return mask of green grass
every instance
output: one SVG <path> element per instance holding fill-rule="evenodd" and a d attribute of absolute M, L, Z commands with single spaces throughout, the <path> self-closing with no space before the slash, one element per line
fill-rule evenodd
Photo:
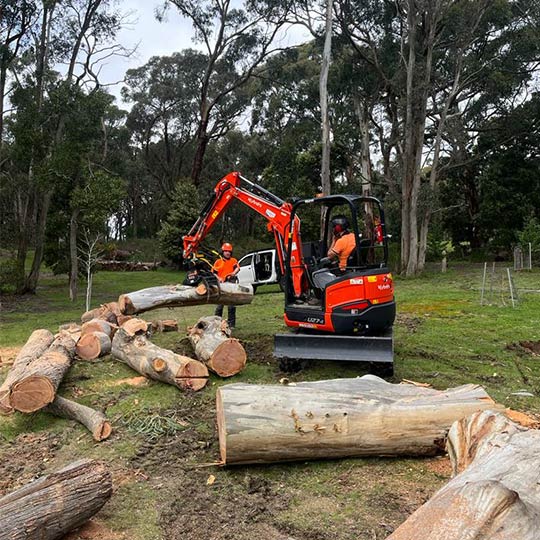
<path fill-rule="evenodd" d="M 259 523 L 300 538 L 334 538 L 338 540 L 382 538 L 447 480 L 447 472 L 440 473 L 436 460 L 408 459 L 354 459 L 220 469 L 200 469 L 199 465 L 217 460 L 214 401 L 217 387 L 231 382 L 276 383 L 283 376 L 272 357 L 272 334 L 285 329 L 282 321 L 283 297 L 277 287 L 260 288 L 251 306 L 239 306 L 237 336 L 244 342 L 249 360 L 245 371 L 228 381 L 212 376 L 205 390 L 194 394 L 181 393 L 176 388 L 151 381 L 141 387 L 115 383 L 138 375 L 110 357 L 96 363 L 74 363 L 60 390 L 65 396 L 105 411 L 113 423 L 113 436 L 103 443 L 95 444 L 82 427 L 42 412 L 27 416 L 16 414 L 0 420 L 0 478 L 9 478 L 14 485 L 83 456 L 98 458 L 110 463 L 118 490 L 99 516 L 108 528 L 138 539 L 217 537 L 218 522 L 226 522 L 232 538 L 262 537 Z M 396 279 L 398 314 L 395 335 L 395 383 L 403 378 L 427 382 L 440 389 L 467 383 L 480 383 L 498 401 L 509 407 L 540 414 L 540 360 L 514 344 L 523 340 L 540 341 L 540 293 L 522 292 L 519 307 L 480 306 L 481 266 L 468 265 L 443 273 L 428 273 L 415 279 Z M 84 308 L 82 298 L 74 304 L 69 303 L 66 278 L 45 275 L 35 296 L 2 298 L 0 317 L 0 347 L 21 346 L 34 329 L 44 327 L 54 331 L 62 323 L 78 320 Z M 95 277 L 93 306 L 116 299 L 120 293 L 183 280 L 180 273 L 163 270 L 140 273 L 98 273 Z M 186 424 L 185 429 L 155 440 L 134 432 L 129 422 L 144 414 L 161 416 L 170 410 Z M 318 362 L 298 374 L 288 376 L 292 381 L 355 376 L 365 373 L 364 366 L 348 363 Z M 191 325 L 201 316 L 214 312 L 210 305 L 178 309 L 166 309 L 147 313 L 146 319 L 177 318 L 181 328 Z M 154 336 L 156 344 L 190 355 L 190 346 L 181 334 L 169 333 Z M 540 272 L 515 274 L 515 283 L 521 291 L 540 289 Z M 202 511 L 209 514 L 197 536 L 183 516 Z M 520 389 L 530 391 L 535 397 L 511 396 Z M 209 473 L 217 478 L 212 486 L 205 484 Z M 0 367 L 0 379 L 8 371 Z"/>

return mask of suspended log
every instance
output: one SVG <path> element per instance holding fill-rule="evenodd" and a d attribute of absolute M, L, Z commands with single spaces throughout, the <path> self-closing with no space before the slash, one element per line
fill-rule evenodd
<path fill-rule="evenodd" d="M 75 402 L 57 395 L 53 402 L 47 406 L 45 410 L 57 416 L 68 419 L 77 421 L 86 427 L 92 434 L 94 440 L 99 441 L 107 439 L 110 435 L 112 431 L 111 425 L 108 421 L 104 414 L 89 407 Z"/>
<path fill-rule="evenodd" d="M 435 455 L 443 452 L 446 435 L 453 422 L 476 411 L 498 407 L 481 386 L 470 384 L 442 391 L 403 384 L 392 384 L 372 375 L 366 375 L 360 378 L 300 383 L 286 386 L 238 384 L 227 385 L 218 389 L 216 397 L 217 420 L 221 457 L 224 464 L 255 463 L 355 456 Z"/>
<path fill-rule="evenodd" d="M 101 332 L 107 335 L 111 339 L 117 327 L 106 320 L 100 319 L 95 318 L 83 324 L 81 328 L 81 336 L 95 332 Z"/>
<path fill-rule="evenodd" d="M 181 389 L 199 390 L 205 386 L 208 380 L 208 370 L 204 364 L 190 358 L 176 354 L 169 350 L 161 348 L 152 343 L 143 335 L 133 335 L 127 332 L 124 325 L 115 334 L 112 344 L 112 355 L 117 359 L 125 363 L 137 372 L 150 378 L 176 386 Z M 137 319 L 133 319 L 127 323 L 128 325 Z"/>
<path fill-rule="evenodd" d="M 152 333 L 163 332 L 178 332 L 178 324 L 177 320 L 171 319 L 167 319 L 165 320 L 160 320 L 152 321 L 151 326 Z"/>
<path fill-rule="evenodd" d="M 11 387 L 22 377 L 29 364 L 30 364 L 45 353 L 54 340 L 53 334 L 47 330 L 41 329 L 33 332 L 22 349 L 19 352 L 5 380 L 0 387 L 0 413 L 7 414 L 13 412 L 13 408 L 10 402 Z"/>
<path fill-rule="evenodd" d="M 538 540 L 540 527 L 540 431 L 527 429 L 517 425 L 498 412 L 485 411 L 457 421 L 451 428 L 448 438 L 448 449 L 455 473 L 463 470 L 414 513 L 390 536 L 387 540 L 433 540 Z"/>
<path fill-rule="evenodd" d="M 215 286 L 207 287 L 203 282 L 196 287 L 185 285 L 173 285 L 153 287 L 126 294 L 120 296 L 118 303 L 122 313 L 130 315 L 142 313 L 154 309 L 166 307 L 176 307 L 206 304 L 240 305 L 252 303 L 253 295 L 253 290 L 251 286 L 246 286 L 233 283 L 221 283 Z"/>
<path fill-rule="evenodd" d="M 86 312 L 81 316 L 81 320 L 83 323 L 91 321 L 93 319 L 102 319 L 107 321 L 113 324 L 117 324 L 117 315 L 122 315 L 117 302 L 110 302 L 99 307 Z"/>
<path fill-rule="evenodd" d="M 109 336 L 103 332 L 95 331 L 94 332 L 83 335 L 82 336 L 77 343 L 76 348 L 76 354 L 80 359 L 89 361 L 94 360 L 110 353 L 112 344 Z"/>
<path fill-rule="evenodd" d="M 237 339 L 231 338 L 231 331 L 227 322 L 220 317 L 216 316 L 207 316 L 199 319 L 195 326 L 188 329 L 188 337 L 194 349 L 196 357 L 205 363 L 210 370 L 222 377 L 228 377 L 236 374 L 243 370 L 246 364 L 247 357 L 244 348 Z"/>
<path fill-rule="evenodd" d="M 82 460 L 73 463 L 66 467 L 32 482 L 0 499 L 0 540 L 53 540 L 62 538 L 66 533 L 80 526 L 100 510 L 112 495 L 112 477 L 104 465 L 92 460 Z"/>
<path fill-rule="evenodd" d="M 56 392 L 64 375 L 70 367 L 75 351 L 75 343 L 68 333 L 60 333 L 54 340 L 47 350 L 40 356 L 28 363 L 11 385 L 8 398 L 9 407 L 22 412 L 29 413 L 43 408 L 54 400 Z"/>

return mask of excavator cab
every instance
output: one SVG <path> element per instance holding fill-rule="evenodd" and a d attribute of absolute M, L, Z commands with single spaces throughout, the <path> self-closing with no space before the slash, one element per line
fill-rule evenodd
<path fill-rule="evenodd" d="M 314 359 L 364 361 L 378 364 L 377 372 L 392 373 L 393 359 L 392 327 L 395 317 L 395 305 L 393 279 L 388 267 L 388 245 L 383 208 L 377 198 L 354 195 L 331 195 L 331 196 L 295 201 L 292 206 L 289 241 L 285 259 L 285 323 L 295 332 L 275 335 L 275 356 L 282 360 L 282 367 L 292 365 L 290 360 Z M 302 238 L 318 232 L 319 238 L 303 243 L 303 260 L 292 257 L 293 228 L 302 224 Z M 340 251 L 341 258 L 337 258 L 330 250 L 335 239 L 334 223 L 346 224 L 345 230 L 338 230 L 338 236 L 347 236 L 347 252 Z M 302 295 L 295 291 L 292 277 L 299 267 L 303 267 Z M 329 252 L 335 258 L 328 258 Z"/>

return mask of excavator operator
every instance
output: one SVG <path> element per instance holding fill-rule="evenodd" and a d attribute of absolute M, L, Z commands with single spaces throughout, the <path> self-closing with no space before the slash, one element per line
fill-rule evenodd
<path fill-rule="evenodd" d="M 346 270 L 347 262 L 349 257 L 356 247 L 355 234 L 349 230 L 350 225 L 347 218 L 342 215 L 338 215 L 331 220 L 333 235 L 333 241 L 328 251 L 327 256 L 331 261 L 337 260 L 341 271 Z"/>

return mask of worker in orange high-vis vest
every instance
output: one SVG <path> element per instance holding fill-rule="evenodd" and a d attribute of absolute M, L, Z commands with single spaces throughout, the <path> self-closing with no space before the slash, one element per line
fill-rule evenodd
<path fill-rule="evenodd" d="M 348 219 L 344 216 L 339 215 L 334 217 L 331 221 L 334 238 L 327 255 L 329 259 L 338 261 L 339 267 L 342 271 L 346 269 L 348 259 L 356 246 L 355 236 L 353 232 L 350 232 Z"/>
<path fill-rule="evenodd" d="M 237 280 L 236 276 L 240 269 L 237 259 L 232 256 L 233 248 L 232 244 L 226 242 L 221 247 L 222 257 L 216 260 L 212 268 L 212 271 L 217 277 L 220 282 L 224 282 L 228 281 L 232 282 L 236 282 Z M 230 305 L 228 308 L 228 323 L 230 328 L 234 328 L 236 324 L 236 306 Z M 217 305 L 215 312 L 216 316 L 222 317 L 224 306 L 222 305 Z"/>

